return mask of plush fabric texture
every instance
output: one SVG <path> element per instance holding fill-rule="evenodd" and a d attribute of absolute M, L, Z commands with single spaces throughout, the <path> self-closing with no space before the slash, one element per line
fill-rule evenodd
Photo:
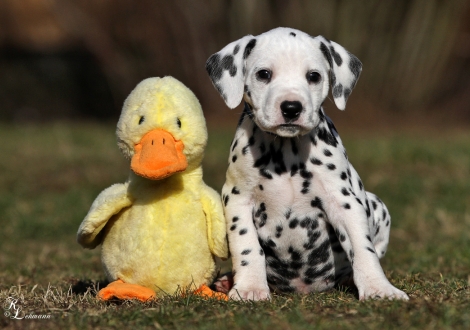
<path fill-rule="evenodd" d="M 197 288 L 212 281 L 216 273 L 214 257 L 228 258 L 224 215 L 219 194 L 204 183 L 201 163 L 207 139 L 207 132 L 201 106 L 192 92 L 173 77 L 147 79 L 138 84 L 126 100 L 117 127 L 118 144 L 125 156 L 132 160 L 132 170 L 127 181 L 107 188 L 94 201 L 77 234 L 77 240 L 83 247 L 90 248 L 102 245 L 102 263 L 109 280 L 139 285 L 155 291 L 157 295 L 172 294 L 178 290 L 184 290 L 190 286 Z M 133 296 L 119 289 L 118 295 L 128 298 Z M 113 293 L 108 290 L 105 295 L 111 298 Z M 133 297 L 139 299 L 140 294 Z"/>

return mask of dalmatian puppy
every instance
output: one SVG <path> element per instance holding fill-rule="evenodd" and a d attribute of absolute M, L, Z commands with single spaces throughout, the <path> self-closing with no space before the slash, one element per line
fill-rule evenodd
<path fill-rule="evenodd" d="M 387 249 L 391 219 L 386 207 L 378 197 L 366 191 L 357 173 L 349 162 L 345 149 L 332 121 L 325 115 L 322 106 L 331 85 L 334 101 L 339 110 L 344 110 L 347 100 L 359 77 L 362 67 L 361 62 L 340 45 L 321 36 L 313 37 L 303 32 L 288 28 L 277 28 L 257 36 L 249 35 L 231 43 L 208 59 L 206 68 L 214 85 L 230 108 L 235 108 L 244 98 L 245 106 L 230 150 L 229 165 L 222 193 L 233 265 L 234 283 L 229 295 L 232 299 L 253 300 L 270 299 L 270 291 L 307 293 L 327 290 L 352 279 L 358 290 L 360 299 L 381 298 L 408 300 L 408 296 L 390 283 L 384 274 L 379 261 Z"/>

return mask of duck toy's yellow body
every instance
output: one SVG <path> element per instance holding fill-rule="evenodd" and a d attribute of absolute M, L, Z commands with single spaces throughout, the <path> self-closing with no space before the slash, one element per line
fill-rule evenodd
<path fill-rule="evenodd" d="M 117 128 L 118 144 L 121 150 L 131 161 L 131 172 L 126 183 L 112 185 L 99 194 L 79 228 L 76 239 L 83 247 L 92 249 L 102 243 L 102 262 L 107 276 L 111 283 L 99 292 L 98 296 L 105 300 L 113 298 L 147 300 L 163 294 L 173 294 L 179 290 L 183 291 L 194 285 L 202 295 L 211 295 L 211 291 L 207 286 L 216 274 L 214 256 L 228 258 L 225 223 L 220 196 L 203 182 L 201 163 L 207 140 L 207 131 L 201 107 L 193 93 L 179 81 L 171 77 L 149 78 L 139 83 L 125 101 Z M 219 298 L 220 293 L 212 293 Z"/>

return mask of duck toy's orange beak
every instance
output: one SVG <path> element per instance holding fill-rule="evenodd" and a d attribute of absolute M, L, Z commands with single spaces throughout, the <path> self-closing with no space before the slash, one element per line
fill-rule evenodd
<path fill-rule="evenodd" d="M 138 175 L 149 179 L 156 180 L 163 179 L 170 176 L 175 173 L 184 171 L 188 165 L 187 160 L 183 152 L 184 148 L 183 142 L 175 139 L 171 133 L 162 129 L 155 129 L 145 134 L 140 141 L 134 146 L 135 151 L 131 161 L 131 169 Z"/>

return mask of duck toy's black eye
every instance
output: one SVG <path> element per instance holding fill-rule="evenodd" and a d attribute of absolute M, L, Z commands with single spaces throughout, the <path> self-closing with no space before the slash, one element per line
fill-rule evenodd
<path fill-rule="evenodd" d="M 140 125 L 145 121 L 145 117 L 143 116 L 141 116 L 138 123 Z"/>
<path fill-rule="evenodd" d="M 179 118 L 177 118 L 177 124 L 180 129 L 181 127 L 181 122 Z"/>

